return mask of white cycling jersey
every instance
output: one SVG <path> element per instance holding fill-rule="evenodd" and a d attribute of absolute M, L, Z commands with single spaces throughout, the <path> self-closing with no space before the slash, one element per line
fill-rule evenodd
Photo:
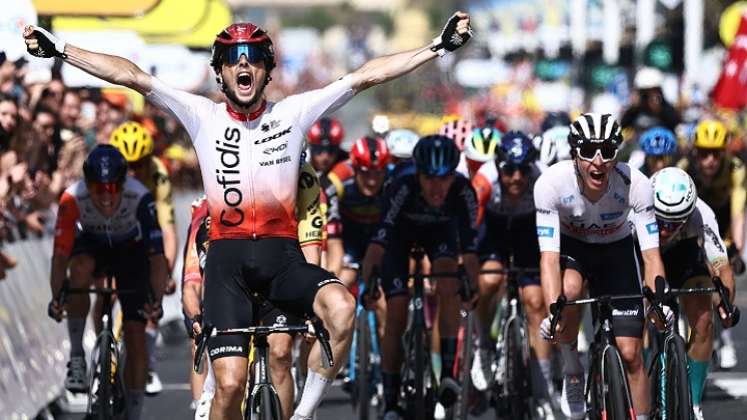
<path fill-rule="evenodd" d="M 190 135 L 198 158 L 211 216 L 210 239 L 253 239 L 265 237 L 283 237 L 297 239 L 297 223 L 295 214 L 301 156 L 306 132 L 318 118 L 337 109 L 353 97 L 352 78 L 347 76 L 320 89 L 288 97 L 276 103 L 265 102 L 256 113 L 244 114 L 233 111 L 227 103 L 216 103 L 204 97 L 171 88 L 156 78 L 152 77 L 152 91 L 146 96 L 161 108 L 174 114 L 182 123 Z"/>
<path fill-rule="evenodd" d="M 628 215 L 633 223 L 642 251 L 659 246 L 658 226 L 655 218 L 653 202 L 653 192 L 649 179 L 639 171 L 623 163 L 617 163 L 615 168 L 610 172 L 607 192 L 596 202 L 591 202 L 582 194 L 576 174 L 574 161 L 562 161 L 545 170 L 535 184 L 534 197 L 537 214 L 537 234 L 541 251 L 549 251 L 560 252 L 560 235 L 566 235 L 586 243 L 611 243 L 622 239 L 632 234 L 628 224 Z"/>
<path fill-rule="evenodd" d="M 698 238 L 698 243 L 704 251 L 709 264 L 713 267 L 717 269 L 723 265 L 728 263 L 728 257 L 725 245 L 719 233 L 719 228 L 715 214 L 713 211 L 705 202 L 698 198 L 696 204 L 696 208 L 684 226 L 672 237 L 667 241 L 661 243 L 662 252 L 674 246 L 679 242 L 686 239 L 694 238 Z"/>
<path fill-rule="evenodd" d="M 480 219 L 481 221 L 483 212 L 496 216 L 514 216 L 518 215 L 531 214 L 535 213 L 535 206 L 533 196 L 534 184 L 546 167 L 539 162 L 531 164 L 531 171 L 528 175 L 528 185 L 527 189 L 521 197 L 515 202 L 505 199 L 502 189 L 499 171 L 495 162 L 491 161 L 483 164 L 475 175 L 472 180 L 472 184 L 477 194 L 480 207 Z"/>

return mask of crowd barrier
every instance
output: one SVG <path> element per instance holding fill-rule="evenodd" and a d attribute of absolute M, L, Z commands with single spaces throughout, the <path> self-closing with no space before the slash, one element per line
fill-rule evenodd
<path fill-rule="evenodd" d="M 33 418 L 46 406 L 61 395 L 70 345 L 65 323 L 57 323 L 47 317 L 47 306 L 51 298 L 49 279 L 52 244 L 52 238 L 39 238 L 19 241 L 3 245 L 3 252 L 16 258 L 18 262 L 16 267 L 7 271 L 5 280 L 0 281 L 0 419 Z M 180 192 L 174 195 L 177 230 L 180 246 L 174 271 L 176 280 L 180 280 L 182 250 L 190 215 L 190 202 L 197 196 L 198 192 Z M 165 316 L 162 323 L 181 319 L 180 297 L 178 293 L 164 299 Z M 94 341 L 93 332 L 86 333 L 85 343 L 89 350 Z M 87 322 L 89 329 L 93 323 Z"/>

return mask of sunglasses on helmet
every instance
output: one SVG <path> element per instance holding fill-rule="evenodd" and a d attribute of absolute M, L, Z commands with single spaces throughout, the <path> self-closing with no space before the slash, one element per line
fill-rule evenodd
<path fill-rule="evenodd" d="M 576 147 L 577 154 L 582 160 L 589 161 L 593 161 L 598 154 L 604 164 L 615 159 L 618 153 L 618 147 L 606 145 L 602 146 L 589 144 L 587 144 Z"/>
<path fill-rule="evenodd" d="M 697 148 L 696 149 L 696 153 L 697 157 L 701 159 L 705 159 L 709 157 L 712 157 L 716 159 L 720 159 L 723 153 L 723 150 L 719 149 Z"/>
<path fill-rule="evenodd" d="M 334 154 L 338 152 L 339 146 L 330 144 L 324 145 L 319 144 L 310 145 L 310 150 L 312 155 L 316 155 L 324 153 Z"/>
<path fill-rule="evenodd" d="M 95 182 L 91 184 L 93 192 L 100 195 L 101 194 L 107 193 L 111 194 L 115 194 L 121 191 L 122 185 L 118 183 L 103 183 Z"/>
<path fill-rule="evenodd" d="M 240 62 L 241 56 L 245 56 L 248 62 L 254 64 L 265 60 L 265 53 L 263 49 L 257 45 L 251 44 L 237 44 L 229 47 L 226 51 L 223 56 L 224 63 L 230 65 L 234 65 Z"/>
<path fill-rule="evenodd" d="M 508 176 L 513 176 L 517 170 L 524 176 L 528 175 L 531 171 L 531 167 L 530 164 L 518 164 L 510 162 L 502 162 L 499 166 L 501 172 Z"/>

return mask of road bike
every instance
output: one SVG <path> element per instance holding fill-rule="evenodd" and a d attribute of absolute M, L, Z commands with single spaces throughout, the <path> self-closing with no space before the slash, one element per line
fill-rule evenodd
<path fill-rule="evenodd" d="M 378 286 L 376 281 L 378 274 L 375 269 L 369 284 L 359 280 L 358 301 L 356 308 L 356 322 L 349 360 L 349 375 L 347 379 L 351 385 L 353 409 L 357 412 L 359 420 L 369 420 L 369 405 L 373 396 L 378 394 L 381 381 L 380 356 L 378 329 L 378 324 L 375 311 L 366 309 L 363 302 L 367 295 L 374 300 L 378 299 Z"/>

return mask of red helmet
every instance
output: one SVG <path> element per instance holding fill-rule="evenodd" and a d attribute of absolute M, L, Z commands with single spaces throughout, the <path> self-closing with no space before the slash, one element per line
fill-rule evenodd
<path fill-rule="evenodd" d="M 251 23 L 236 23 L 227 27 L 217 35 L 213 44 L 210 64 L 215 69 L 219 68 L 222 62 L 221 55 L 226 47 L 237 44 L 249 44 L 258 43 L 264 51 L 266 59 L 265 66 L 268 73 L 276 66 L 275 54 L 272 41 L 265 31 L 261 28 Z"/>
<path fill-rule="evenodd" d="M 342 125 L 335 119 L 325 117 L 317 121 L 309 130 L 307 134 L 307 137 L 309 145 L 334 146 L 339 146 L 343 140 L 344 132 Z"/>
<path fill-rule="evenodd" d="M 390 158 L 390 153 L 387 147 L 385 140 L 379 137 L 362 137 L 355 142 L 352 147 L 350 153 L 350 157 L 352 165 L 355 169 L 365 168 L 369 169 L 380 170 L 385 168 L 389 162 Z"/>

